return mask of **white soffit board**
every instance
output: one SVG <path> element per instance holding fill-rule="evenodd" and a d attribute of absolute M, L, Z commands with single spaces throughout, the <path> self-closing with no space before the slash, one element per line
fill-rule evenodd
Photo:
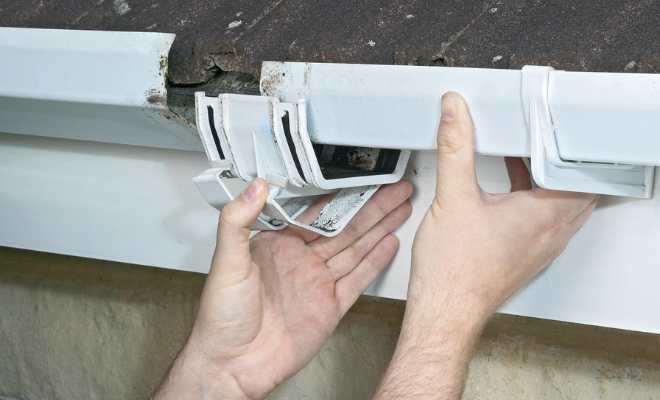
<path fill-rule="evenodd" d="M 166 104 L 166 80 L 168 52 L 174 38 L 173 34 L 153 33 L 84 31 L 12 28 L 0 28 L 0 130 L 4 132 L 188 150 L 203 150 L 195 128 L 169 109 Z"/>
<path fill-rule="evenodd" d="M 208 269 L 214 247 L 217 212 L 208 205 L 190 180 L 207 166 L 207 159 L 202 153 L 5 134 L 0 136 L 0 245 L 42 251 L 205 273 Z M 656 175 L 655 194 L 650 200 L 602 196 L 598 208 L 569 244 L 567 249 L 550 267 L 506 304 L 501 310 L 506 313 L 624 329 L 660 333 L 660 318 L 656 311 L 660 302 L 660 207 Z M 415 231 L 432 199 L 434 191 L 436 154 L 432 152 L 413 152 L 405 177 L 414 185 L 412 217 L 396 232 L 402 244 L 393 261 L 366 293 L 390 298 L 405 299 L 410 265 L 410 250 Z M 480 156 L 477 160 L 478 179 L 484 189 L 493 192 L 508 191 L 507 175 L 501 158 Z"/>

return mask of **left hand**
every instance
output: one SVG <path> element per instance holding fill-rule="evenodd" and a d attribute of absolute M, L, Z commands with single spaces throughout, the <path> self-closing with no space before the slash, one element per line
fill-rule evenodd
<path fill-rule="evenodd" d="M 225 207 L 220 215 L 217 244 L 210 272 L 203 291 L 197 318 L 189 340 L 155 398 L 196 398 L 191 392 L 216 396 L 226 399 L 261 399 L 309 363 L 335 329 L 342 317 L 390 260 L 398 247 L 398 240 L 391 233 L 407 219 L 411 212 L 411 205 L 407 200 L 412 190 L 411 185 L 405 181 L 382 187 L 367 203 L 339 235 L 330 239 L 292 226 L 281 231 L 261 232 L 249 240 L 250 226 L 257 218 L 266 200 L 269 188 L 264 180 L 256 179 L 242 195 Z M 324 202 L 319 202 L 306 211 L 299 219 L 308 223 L 315 218 Z"/>

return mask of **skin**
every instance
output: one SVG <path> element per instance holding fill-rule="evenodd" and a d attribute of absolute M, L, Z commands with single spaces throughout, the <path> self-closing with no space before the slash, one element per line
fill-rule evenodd
<path fill-rule="evenodd" d="M 412 191 L 411 185 L 404 181 L 383 187 L 374 195 L 340 234 L 333 238 L 321 237 L 311 232 L 292 227 L 276 232 L 261 232 L 249 240 L 249 226 L 258 216 L 266 200 L 268 189 L 265 181 L 258 179 L 236 200 L 225 207 L 220 215 L 217 245 L 212 264 L 202 295 L 198 315 L 189 339 L 154 399 L 261 399 L 309 363 L 335 329 L 341 318 L 389 261 L 398 247 L 398 240 L 391 233 L 412 213 L 408 199 Z M 307 210 L 299 219 L 311 223 L 328 198 Z"/>
<path fill-rule="evenodd" d="M 262 232 L 249 241 L 249 227 L 258 215 L 267 197 L 267 184 L 256 179 L 243 195 L 225 207 L 220 216 L 217 245 L 195 325 L 187 343 L 153 399 L 263 399 L 280 384 L 304 367 L 320 349 L 346 312 L 389 261 L 399 245 L 392 233 L 410 214 L 411 184 L 401 182 L 381 188 L 338 237 L 328 239 L 291 227 L 279 232 Z M 466 102 L 452 91 L 442 97 L 442 118 L 438 132 L 438 181 L 433 202 L 417 232 L 413 246 L 407 306 L 397 349 L 373 399 L 460 399 L 474 347 L 487 320 L 505 300 L 557 257 L 593 210 L 598 199 L 594 195 L 532 189 L 528 171 L 521 159 L 506 159 L 512 193 L 499 196 L 483 192 L 477 184 L 474 165 L 474 131 Z M 323 206 L 321 201 L 300 217 L 309 223 Z"/>
<path fill-rule="evenodd" d="M 506 163 L 510 178 L 512 194 L 494 195 L 483 192 L 477 184 L 474 163 L 474 130 L 466 103 L 457 93 L 447 93 L 442 100 L 442 117 L 438 134 L 438 179 L 435 198 L 417 232 L 412 249 L 412 264 L 407 304 L 401 333 L 393 359 L 373 399 L 460 399 L 469 363 L 477 340 L 489 317 L 515 292 L 543 269 L 563 251 L 571 238 L 592 212 L 597 202 L 596 195 L 532 189 L 528 171 L 521 159 L 507 159 Z"/>

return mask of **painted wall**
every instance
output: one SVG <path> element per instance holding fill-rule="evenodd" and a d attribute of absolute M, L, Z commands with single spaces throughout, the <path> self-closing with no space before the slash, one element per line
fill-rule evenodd
<path fill-rule="evenodd" d="M 205 275 L 3 248 L 0 249 L 0 399 L 61 400 L 92 399 L 146 399 L 182 346 L 192 325 L 198 298 Z M 511 316 L 498 315 L 488 325 L 471 366 L 464 399 L 660 399 L 660 336 Z M 365 297 L 351 310 L 327 344 L 309 366 L 271 395 L 270 400 L 297 399 L 368 399 L 393 352 L 404 309 L 404 302 Z"/>

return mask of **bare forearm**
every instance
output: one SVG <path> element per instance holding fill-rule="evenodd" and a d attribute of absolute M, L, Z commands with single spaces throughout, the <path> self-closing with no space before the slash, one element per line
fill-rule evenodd
<path fill-rule="evenodd" d="M 449 400 L 460 399 L 464 386 L 469 364 L 483 324 L 483 319 L 471 317 L 462 310 L 446 309 L 431 319 L 407 310 L 406 316 L 395 354 L 372 400 L 399 400 L 418 399 Z"/>

